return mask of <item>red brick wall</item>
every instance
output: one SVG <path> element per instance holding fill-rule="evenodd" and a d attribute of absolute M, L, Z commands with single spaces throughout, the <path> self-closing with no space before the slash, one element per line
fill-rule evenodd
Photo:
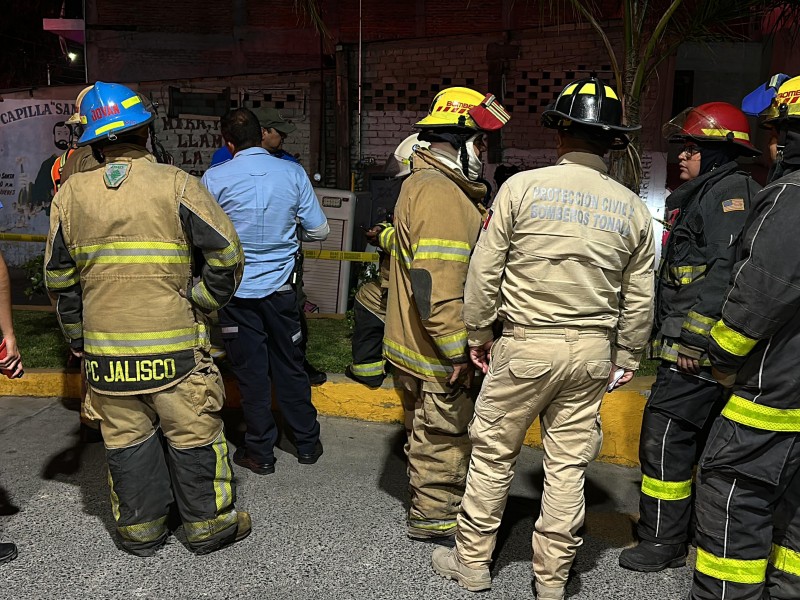
<path fill-rule="evenodd" d="M 502 131 L 502 162 L 528 167 L 550 164 L 554 160 L 555 134 L 541 125 L 540 116 L 545 107 L 552 102 L 566 84 L 594 72 L 613 86 L 613 75 L 605 49 L 597 35 L 588 27 L 565 26 L 557 30 L 545 31 L 537 29 L 516 33 L 508 44 L 518 48 L 518 58 L 508 60 L 505 72 L 505 89 L 487 89 L 490 76 L 486 50 L 489 44 L 502 42 L 501 36 L 439 38 L 435 40 L 373 43 L 365 46 L 362 101 L 362 140 L 361 155 L 380 163 L 406 135 L 414 132 L 413 124 L 423 117 L 437 91 L 450 85 L 471 87 L 481 92 L 490 91 L 502 99 L 513 118 Z M 641 115 L 649 117 L 642 135 L 646 148 L 660 145 L 661 107 L 658 103 L 658 86 L 650 89 L 644 100 Z M 618 40 L 621 31 L 611 28 L 611 40 Z M 357 161 L 359 148 L 353 144 L 353 162 Z"/>

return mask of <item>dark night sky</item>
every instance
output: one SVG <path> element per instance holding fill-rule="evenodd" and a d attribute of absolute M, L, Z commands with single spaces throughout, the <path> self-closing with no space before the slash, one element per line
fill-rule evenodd
<path fill-rule="evenodd" d="M 62 7 L 62 0 L 5 0 L 10 4 L 4 11 L 4 18 L 0 20 L 0 37 L 3 41 L 3 48 L 0 54 L 0 90 L 34 86 L 42 86 L 47 84 L 47 72 L 49 63 L 52 84 L 69 83 L 79 83 L 84 81 L 83 49 L 81 45 L 69 42 L 69 49 L 75 51 L 79 56 L 73 64 L 64 55 L 57 35 L 42 30 L 42 18 L 59 18 Z M 67 0 L 64 4 L 66 18 L 82 18 L 82 0 Z"/>

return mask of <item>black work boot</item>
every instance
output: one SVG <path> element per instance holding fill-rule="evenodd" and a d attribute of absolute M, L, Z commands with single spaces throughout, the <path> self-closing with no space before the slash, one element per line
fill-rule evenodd
<path fill-rule="evenodd" d="M 0 564 L 4 564 L 13 560 L 17 557 L 18 553 L 17 548 L 14 543 L 0 543 Z"/>
<path fill-rule="evenodd" d="M 304 370 L 308 376 L 310 384 L 314 386 L 323 384 L 327 381 L 327 377 L 326 373 L 318 370 L 305 359 L 303 365 Z"/>
<path fill-rule="evenodd" d="M 685 567 L 687 555 L 686 544 L 661 544 L 643 540 L 635 547 L 626 549 L 622 551 L 619 557 L 619 566 L 631 570 L 643 572 L 657 572 L 669 568 Z"/>

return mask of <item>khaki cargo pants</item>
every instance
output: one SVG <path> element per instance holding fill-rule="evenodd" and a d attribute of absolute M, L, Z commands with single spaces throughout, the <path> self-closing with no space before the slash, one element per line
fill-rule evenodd
<path fill-rule="evenodd" d="M 472 450 L 466 489 L 458 519 L 456 546 L 460 561 L 473 568 L 485 567 L 490 564 L 516 461 L 527 431 L 536 417 L 540 415 L 544 454 L 545 479 L 540 512 L 533 536 L 533 567 L 538 595 L 542 598 L 560 597 L 578 546 L 583 542 L 577 533 L 585 520 L 584 485 L 586 466 L 598 455 L 602 441 L 599 411 L 611 366 L 608 330 L 599 329 L 557 328 L 530 328 L 506 325 L 503 336 L 493 344 L 490 367 L 475 406 L 475 416 L 469 428 Z"/>
<path fill-rule="evenodd" d="M 453 535 L 465 485 L 470 452 L 470 443 L 467 430 L 474 409 L 474 396 L 468 388 L 421 380 L 407 374 L 396 375 L 397 382 L 403 391 L 403 401 L 407 439 L 405 450 L 408 461 L 409 487 L 411 499 L 408 517 L 409 536 L 421 538 Z"/>

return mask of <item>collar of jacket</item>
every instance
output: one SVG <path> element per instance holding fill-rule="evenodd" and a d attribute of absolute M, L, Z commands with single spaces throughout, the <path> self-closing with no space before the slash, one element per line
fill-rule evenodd
<path fill-rule="evenodd" d="M 735 161 L 731 161 L 692 180 L 683 183 L 674 190 L 667 198 L 666 204 L 669 210 L 673 210 L 677 208 L 682 208 L 704 188 L 715 185 L 718 181 L 738 170 L 738 165 Z"/>
<path fill-rule="evenodd" d="M 155 163 L 157 161 L 146 148 L 138 145 L 126 143 L 124 143 L 106 147 L 103 151 L 103 153 L 106 159 L 106 163 L 118 158 L 128 158 L 132 159 L 145 158 Z"/>
<path fill-rule="evenodd" d="M 437 159 L 435 155 L 427 149 L 421 148 L 415 151 L 414 157 L 421 159 L 413 161 L 413 171 L 428 169 L 436 170 L 440 172 L 456 184 L 473 202 L 477 202 L 483 199 L 487 191 L 486 186 L 478 182 L 474 182 L 466 179 L 460 171 L 450 168 Z"/>
<path fill-rule="evenodd" d="M 608 168 L 603 158 L 595 154 L 584 152 L 574 151 L 572 152 L 568 152 L 563 155 L 557 160 L 556 165 L 575 164 L 587 167 L 604 173 L 608 173 Z"/>

